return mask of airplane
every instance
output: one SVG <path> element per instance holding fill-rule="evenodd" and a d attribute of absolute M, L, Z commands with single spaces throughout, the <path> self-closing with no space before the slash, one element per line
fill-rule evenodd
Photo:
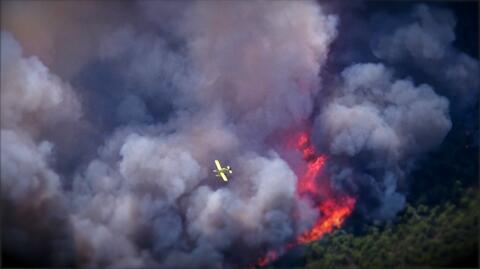
<path fill-rule="evenodd" d="M 232 170 L 231 170 L 230 166 L 226 166 L 225 168 L 222 168 L 220 163 L 219 160 L 215 160 L 215 164 L 217 169 L 212 171 L 217 174 L 216 175 L 217 177 L 221 177 L 225 182 L 229 180 L 228 179 L 226 175 L 227 173 L 232 174 Z"/>

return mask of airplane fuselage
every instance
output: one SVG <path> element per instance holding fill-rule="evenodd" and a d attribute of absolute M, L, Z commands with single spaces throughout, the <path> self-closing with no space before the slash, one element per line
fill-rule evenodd
<path fill-rule="evenodd" d="M 215 173 L 216 173 L 216 177 L 221 177 L 224 181 L 228 181 L 227 174 L 232 174 L 232 170 L 231 170 L 230 166 L 222 167 L 219 160 L 215 160 L 215 164 L 217 169 L 212 171 Z"/>

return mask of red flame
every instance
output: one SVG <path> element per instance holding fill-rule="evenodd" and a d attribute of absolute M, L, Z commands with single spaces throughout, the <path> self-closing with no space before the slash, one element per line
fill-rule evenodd
<path fill-rule="evenodd" d="M 325 155 L 316 155 L 315 151 L 309 140 L 308 135 L 305 131 L 299 134 L 297 141 L 297 148 L 301 151 L 303 159 L 305 160 L 307 165 L 306 170 L 303 174 L 299 179 L 297 183 L 297 190 L 299 195 L 302 196 L 310 195 L 311 196 L 318 196 L 328 189 L 319 187 L 317 182 L 317 178 L 322 171 L 327 159 Z"/>
<path fill-rule="evenodd" d="M 297 194 L 302 198 L 307 197 L 314 203 L 319 212 L 319 216 L 314 225 L 298 237 L 295 241 L 284 246 L 279 249 L 271 250 L 257 261 L 257 266 L 262 267 L 274 261 L 282 254 L 297 244 L 305 244 L 319 239 L 326 234 L 341 226 L 347 217 L 352 213 L 356 200 L 344 194 L 337 194 L 332 191 L 328 180 L 322 179 L 322 172 L 327 160 L 326 156 L 321 154 L 317 154 L 309 139 L 309 133 L 305 131 L 297 134 L 295 146 L 301 152 L 303 160 L 307 163 L 305 170 L 299 173 L 297 185 Z"/>
<path fill-rule="evenodd" d="M 280 251 L 278 250 L 271 250 L 257 261 L 257 266 L 261 267 L 265 266 L 270 263 L 277 259 L 279 255 Z"/>
<path fill-rule="evenodd" d="M 346 196 L 340 200 L 332 199 L 326 200 L 319 204 L 318 208 L 321 213 L 314 226 L 308 231 L 303 234 L 297 239 L 298 243 L 306 243 L 317 240 L 327 233 L 332 232 L 334 228 L 340 228 L 344 221 L 351 213 L 353 209 L 355 203 L 355 199 L 351 197 Z"/>
<path fill-rule="evenodd" d="M 319 181 L 319 177 L 321 177 L 322 171 L 327 159 L 325 155 L 317 155 L 311 143 L 307 132 L 301 132 L 298 137 L 298 141 L 297 145 L 303 156 L 303 158 L 307 163 L 306 172 L 299 178 L 297 187 L 298 193 L 301 197 L 308 196 L 314 199 L 318 199 L 322 197 L 329 197 L 316 204 L 320 214 L 314 226 L 296 239 L 298 243 L 307 243 L 321 238 L 324 234 L 332 232 L 334 228 L 340 228 L 346 218 L 350 215 L 353 209 L 355 202 L 354 198 L 343 195 L 333 195 L 328 182 L 320 185 Z"/>
<path fill-rule="evenodd" d="M 279 249 L 271 250 L 266 253 L 268 254 L 266 254 L 257 261 L 257 266 L 261 267 L 265 266 L 274 261 L 282 254 L 286 252 L 288 250 L 296 245 L 296 242 L 292 242 L 294 243 L 289 243 L 283 246 Z"/>

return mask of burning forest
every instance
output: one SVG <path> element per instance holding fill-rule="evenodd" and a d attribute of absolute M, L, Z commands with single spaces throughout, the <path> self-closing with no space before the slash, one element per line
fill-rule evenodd
<path fill-rule="evenodd" d="M 295 137 L 294 145 L 301 154 L 302 159 L 305 163 L 304 171 L 299 173 L 297 184 L 297 194 L 300 199 L 307 199 L 318 212 L 318 216 L 312 227 L 302 233 L 291 242 L 284 245 L 277 249 L 269 250 L 266 255 L 262 257 L 258 260 L 256 265 L 260 267 L 267 265 L 277 259 L 279 255 L 298 244 L 303 244 L 318 240 L 324 235 L 331 232 L 336 228 L 340 228 L 347 217 L 352 213 L 355 203 L 355 198 L 341 193 L 336 193 L 331 189 L 331 185 L 323 171 L 327 158 L 325 155 L 317 154 L 310 140 L 310 133 L 305 131 L 298 133 Z"/>
<path fill-rule="evenodd" d="M 274 265 L 297 247 L 301 256 L 316 251 L 314 264 L 335 268 L 330 262 L 370 261 L 353 254 L 349 258 L 327 259 L 332 248 L 321 248 L 340 230 L 353 234 L 350 238 L 368 237 L 371 225 L 385 232 L 407 215 L 425 216 L 428 209 L 412 215 L 411 205 L 434 207 L 449 200 L 448 189 L 463 190 L 450 201 L 461 201 L 466 188 L 472 188 L 478 165 L 472 154 L 478 149 L 478 114 L 479 62 L 463 29 L 470 29 L 471 7 L 404 3 L 398 12 L 380 3 L 324 1 L 142 1 L 131 2 L 69 1 L 12 1 L 1 2 L 1 107 L 2 265 L 9 267 L 145 268 L 256 268 Z M 407 265 L 408 257 L 397 264 Z"/>

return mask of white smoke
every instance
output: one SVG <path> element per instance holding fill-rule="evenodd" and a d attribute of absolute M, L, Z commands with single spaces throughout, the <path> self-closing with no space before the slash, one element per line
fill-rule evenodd
<path fill-rule="evenodd" d="M 50 72 L 36 57 L 24 57 L 20 46 L 9 33 L 1 32 L 1 39 L 2 43 L 1 50 L 1 59 L 2 71 L 1 84 L 2 88 L 1 95 L 1 103 L 2 109 L 1 120 L 2 128 L 7 128 L 11 129 L 20 128 L 29 128 L 29 125 L 43 125 L 65 120 L 76 120 L 80 115 L 80 109 L 79 104 L 72 90 L 69 85 Z"/>
<path fill-rule="evenodd" d="M 289 127 L 293 123 L 308 117 L 312 110 L 312 93 L 318 89 L 319 78 L 318 73 L 326 58 L 328 46 L 335 36 L 337 17 L 323 14 L 319 6 L 312 2 L 289 3 L 284 1 L 266 2 L 258 2 L 253 3 L 240 2 L 233 4 L 210 2 L 198 2 L 186 13 L 190 20 L 182 29 L 191 38 L 188 46 L 193 58 L 193 65 L 200 74 L 198 89 L 193 92 L 195 100 L 207 108 L 213 105 L 220 106 L 236 125 L 239 136 L 260 140 L 273 130 Z"/>
<path fill-rule="evenodd" d="M 397 160 L 411 153 L 418 153 L 437 145 L 441 142 L 452 125 L 448 115 L 448 100 L 435 94 L 431 87 L 424 84 L 417 87 L 408 79 L 394 81 L 391 72 L 381 64 L 358 64 L 347 68 L 342 72 L 343 86 L 338 88 L 333 99 L 323 110 L 317 119 L 318 124 L 316 130 L 320 132 L 319 137 L 324 141 L 330 141 L 329 150 L 332 154 L 345 154 L 352 156 L 362 151 L 372 151 Z"/>

